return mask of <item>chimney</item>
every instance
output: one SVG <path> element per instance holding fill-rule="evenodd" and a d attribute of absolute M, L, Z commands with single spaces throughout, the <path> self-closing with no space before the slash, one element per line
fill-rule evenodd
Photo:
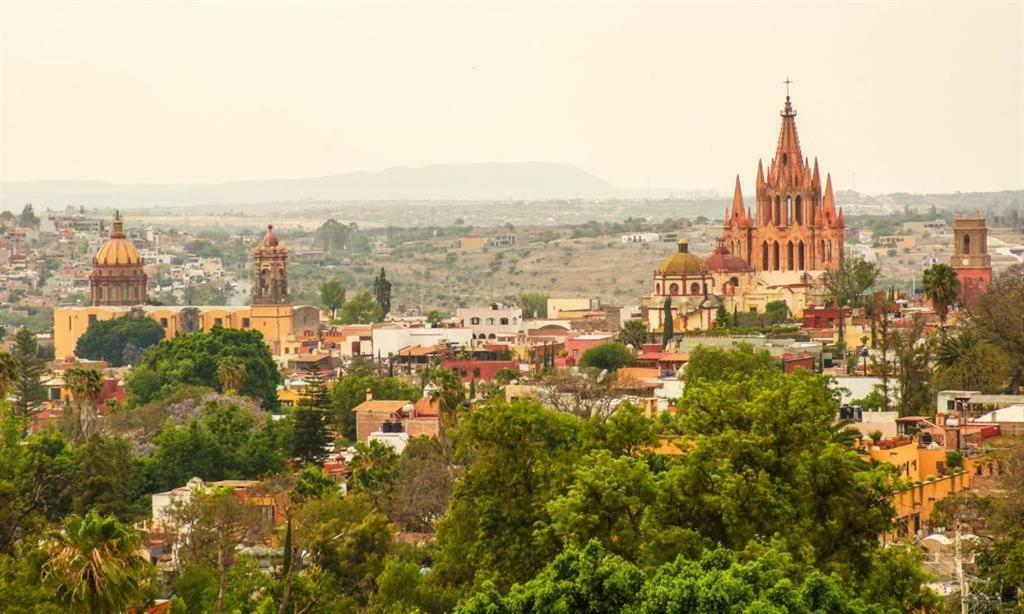
<path fill-rule="evenodd" d="M 366 401 L 370 401 L 373 400 L 373 392 L 372 388 L 367 388 L 366 393 Z"/>

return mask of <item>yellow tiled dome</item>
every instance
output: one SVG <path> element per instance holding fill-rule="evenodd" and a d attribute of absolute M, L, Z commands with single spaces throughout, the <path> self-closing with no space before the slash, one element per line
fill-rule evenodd
<path fill-rule="evenodd" d="M 95 259 L 95 264 L 100 265 L 121 265 L 138 264 L 141 259 L 139 252 L 131 242 L 123 238 L 113 238 L 104 243 L 97 252 Z"/>
<path fill-rule="evenodd" d="M 123 265 L 133 265 L 141 263 L 141 256 L 133 244 L 125 238 L 122 219 L 118 210 L 115 216 L 109 239 L 102 245 L 96 254 L 94 264 L 98 266 Z"/>
<path fill-rule="evenodd" d="M 683 238 L 678 245 L 678 251 L 671 256 L 665 259 L 657 268 L 656 273 L 660 275 L 673 276 L 685 276 L 707 274 L 709 269 L 703 259 L 697 256 L 688 252 L 688 242 Z"/>

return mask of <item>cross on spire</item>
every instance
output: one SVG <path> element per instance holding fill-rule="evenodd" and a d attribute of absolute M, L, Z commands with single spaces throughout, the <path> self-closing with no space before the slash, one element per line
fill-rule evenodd
<path fill-rule="evenodd" d="M 783 83 L 786 85 L 786 92 L 787 100 L 790 96 L 789 86 L 794 82 L 790 80 L 790 79 L 788 75 L 787 76 Z"/>

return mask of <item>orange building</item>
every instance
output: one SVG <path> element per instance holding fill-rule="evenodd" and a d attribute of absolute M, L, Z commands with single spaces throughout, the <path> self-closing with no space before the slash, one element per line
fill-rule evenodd
<path fill-rule="evenodd" d="M 765 173 L 759 160 L 755 186 L 756 208 L 753 216 L 745 206 L 738 175 L 731 210 L 725 211 L 724 244 L 730 253 L 741 258 L 758 271 L 800 271 L 832 269 L 837 266 L 843 255 L 845 222 L 842 210 L 837 211 L 830 176 L 826 176 L 823 189 L 817 158 L 812 166 L 802 153 L 795 122 L 796 113 L 787 94 L 784 107 L 776 154 Z"/>

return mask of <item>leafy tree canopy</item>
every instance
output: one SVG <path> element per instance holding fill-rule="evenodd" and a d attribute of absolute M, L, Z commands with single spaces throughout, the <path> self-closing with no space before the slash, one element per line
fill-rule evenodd
<path fill-rule="evenodd" d="M 615 371 L 622 367 L 629 366 L 635 363 L 635 354 L 624 345 L 620 343 L 604 343 L 586 350 L 581 357 L 579 365 L 585 368 L 593 368 L 602 370 Z"/>
<path fill-rule="evenodd" d="M 129 405 L 138 405 L 167 397 L 183 384 L 221 389 L 218 373 L 218 364 L 226 358 L 236 357 L 245 363 L 245 382 L 237 392 L 260 400 L 265 408 L 272 409 L 278 407 L 277 386 L 282 378 L 260 332 L 218 327 L 209 332 L 202 331 L 179 336 L 151 348 L 126 381 Z"/>
<path fill-rule="evenodd" d="M 130 347 L 141 352 L 157 344 L 164 339 L 164 329 L 155 321 L 146 317 L 129 316 L 94 322 L 79 339 L 74 352 L 77 356 L 93 360 L 106 360 L 111 366 L 119 367 L 126 363 L 126 350 Z"/>

